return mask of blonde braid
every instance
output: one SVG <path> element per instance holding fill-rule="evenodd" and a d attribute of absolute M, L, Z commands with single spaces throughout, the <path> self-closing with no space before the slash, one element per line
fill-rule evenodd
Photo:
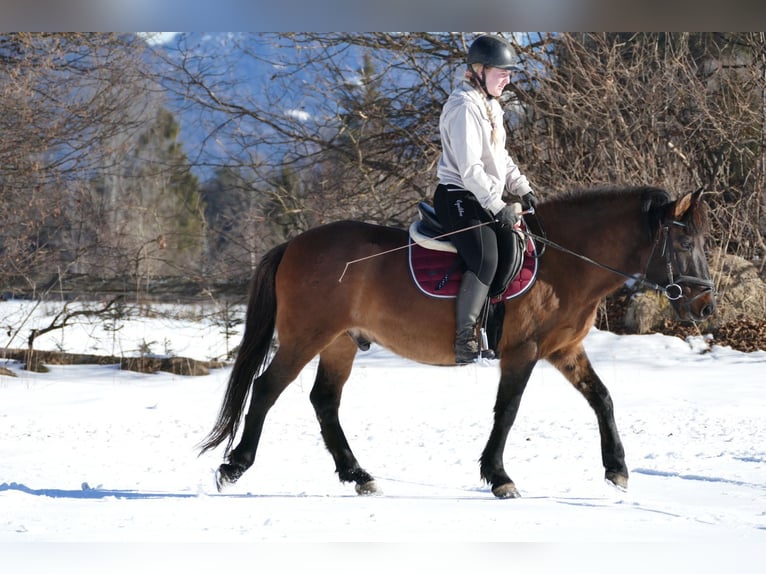
<path fill-rule="evenodd" d="M 485 96 L 484 101 L 487 114 L 490 123 L 491 129 L 490 141 L 493 148 L 498 148 L 500 144 L 500 134 L 495 122 L 491 104 L 491 99 Z M 473 65 L 468 67 L 465 73 L 465 77 L 480 91 L 484 91 L 478 78 L 478 73 L 482 65 L 478 63 L 474 63 Z"/>
<path fill-rule="evenodd" d="M 493 113 L 491 104 L 491 100 L 485 98 L 485 105 L 488 117 L 490 122 L 491 128 L 491 136 L 490 136 L 492 147 L 496 149 L 500 146 L 500 135 L 496 125 Z"/>

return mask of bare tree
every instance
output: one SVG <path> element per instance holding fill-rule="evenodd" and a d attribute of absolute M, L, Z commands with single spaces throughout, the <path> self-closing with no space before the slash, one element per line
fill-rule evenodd
<path fill-rule="evenodd" d="M 32 288 L 41 280 L 68 270 L 85 251 L 76 230 L 88 226 L 83 183 L 95 172 L 115 163 L 127 144 L 146 119 L 146 111 L 152 100 L 143 57 L 143 43 L 131 35 L 107 34 L 38 34 L 19 33 L 0 35 L 0 119 L 3 135 L 0 145 L 0 200 L 4 203 L 0 215 L 0 273 L 6 285 L 23 284 Z"/>
<path fill-rule="evenodd" d="M 416 201 L 432 196 L 440 150 L 438 124 L 440 109 L 463 73 L 466 52 L 475 33 L 296 33 L 282 34 L 181 35 L 174 47 L 147 53 L 140 37 L 118 34 L 0 34 L 0 188 L 0 277 L 7 289 L 22 284 L 29 290 L 64 282 L 69 272 L 129 276 L 139 290 L 149 276 L 201 273 L 214 280 L 243 279 L 266 248 L 316 224 L 347 218 L 404 226 L 414 217 Z M 766 33 L 521 33 L 505 35 L 517 49 L 521 66 L 504 98 L 509 150 L 541 195 L 606 183 L 659 185 L 677 193 L 704 185 L 714 218 L 714 240 L 723 250 L 766 262 L 766 195 Z M 181 150 L 175 118 L 193 110 L 203 145 L 188 159 Z M 192 171 L 209 179 L 200 188 Z"/>
<path fill-rule="evenodd" d="M 166 77 L 165 86 L 190 104 L 208 111 L 208 142 L 215 141 L 214 152 L 200 157 L 204 165 L 220 162 L 250 174 L 252 192 L 259 197 L 253 204 L 263 208 L 261 225 L 279 215 L 286 230 L 297 231 L 328 220 L 350 218 L 396 224 L 408 222 L 417 200 L 430 196 L 435 182 L 434 168 L 438 157 L 438 112 L 452 85 L 455 66 L 464 59 L 465 41 L 461 34 L 265 34 L 229 37 L 220 57 L 199 57 L 192 39 L 183 39 L 164 57 L 173 74 Z M 271 66 L 261 91 L 246 94 L 236 82 L 233 69 L 246 66 L 248 61 Z"/>
<path fill-rule="evenodd" d="M 711 34 L 669 33 L 603 34 L 561 34 L 545 36 L 536 46 L 529 42 L 519 46 L 528 62 L 518 81 L 524 87 L 517 92 L 524 108 L 522 121 L 511 130 L 510 144 L 528 164 L 534 179 L 548 194 L 562 189 L 607 183 L 643 183 L 663 186 L 676 193 L 704 185 L 717 223 L 713 232 L 717 243 L 748 258 L 765 254 L 763 205 L 766 104 L 766 72 L 764 34 Z"/>
<path fill-rule="evenodd" d="M 407 33 L 319 34 L 304 33 L 229 36 L 218 57 L 200 56 L 190 38 L 184 38 L 164 57 L 170 71 L 164 85 L 189 104 L 207 111 L 209 142 L 215 141 L 217 155 L 199 155 L 203 164 L 234 167 L 244 176 L 253 198 L 246 225 L 263 239 L 256 246 L 331 219 L 350 218 L 404 226 L 414 214 L 415 201 L 429 197 L 435 184 L 435 166 L 439 156 L 438 119 L 440 109 L 458 78 L 473 34 L 443 33 Z M 764 254 L 763 182 L 766 123 L 766 63 L 764 34 L 616 33 L 539 34 L 506 34 L 518 50 L 521 66 L 505 99 L 509 150 L 543 196 L 565 189 L 610 183 L 659 185 L 677 193 L 704 185 L 717 222 L 715 241 L 749 258 Z M 249 61 L 270 66 L 260 79 L 263 89 L 249 94 L 237 80 L 237 69 Z M 285 232 L 274 234 L 274 222 Z"/>

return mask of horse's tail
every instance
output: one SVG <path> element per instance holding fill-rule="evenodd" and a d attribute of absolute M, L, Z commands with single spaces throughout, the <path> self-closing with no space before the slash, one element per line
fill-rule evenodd
<path fill-rule="evenodd" d="M 224 398 L 214 427 L 199 446 L 201 454 L 216 447 L 228 439 L 226 453 L 229 453 L 239 427 L 252 381 L 265 367 L 268 360 L 275 329 L 276 307 L 275 275 L 288 244 L 284 243 L 268 251 L 259 262 L 252 281 L 246 317 L 244 335 L 228 383 Z"/>

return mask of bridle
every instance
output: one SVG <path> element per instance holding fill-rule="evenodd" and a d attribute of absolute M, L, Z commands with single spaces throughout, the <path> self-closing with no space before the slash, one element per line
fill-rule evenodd
<path fill-rule="evenodd" d="M 694 297 L 684 302 L 688 310 L 694 302 L 701 297 L 708 294 L 714 290 L 714 284 L 712 280 L 708 278 L 702 278 L 685 275 L 681 275 L 675 276 L 673 263 L 676 258 L 670 239 L 670 226 L 673 225 L 685 228 L 686 224 L 675 220 L 667 224 L 663 224 L 658 232 L 659 236 L 654 243 L 647 264 L 647 268 L 651 261 L 658 244 L 662 243 L 660 255 L 664 257 L 668 283 L 662 290 L 669 301 L 677 301 L 683 297 L 683 291 L 682 284 L 689 284 L 702 287 L 702 290 Z"/>
<path fill-rule="evenodd" d="M 692 303 L 701 297 L 713 291 L 714 285 L 713 280 L 684 275 L 675 275 L 674 270 L 674 262 L 677 258 L 670 242 L 670 225 L 686 227 L 686 224 L 675 220 L 669 223 L 663 223 L 659 228 L 654 240 L 650 254 L 647 260 L 645 271 L 639 275 L 632 275 L 571 250 L 548 239 L 538 218 L 538 222 L 542 235 L 536 234 L 524 229 L 525 234 L 532 239 L 555 249 L 573 256 L 590 264 L 620 276 L 644 288 L 653 290 L 663 294 L 669 301 L 677 301 L 684 297 L 682 284 L 690 284 L 703 287 L 702 291 L 683 304 L 687 307 L 691 307 Z M 647 278 L 647 271 L 661 243 L 660 255 L 664 258 L 668 282 L 664 286 Z M 525 214 L 535 215 L 535 208 L 530 208 Z"/>

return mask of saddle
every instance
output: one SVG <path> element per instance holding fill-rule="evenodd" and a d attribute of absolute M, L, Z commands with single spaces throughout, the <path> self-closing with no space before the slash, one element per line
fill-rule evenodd
<path fill-rule="evenodd" d="M 419 218 L 409 226 L 409 262 L 410 272 L 414 282 L 423 293 L 429 296 L 439 298 L 456 298 L 465 267 L 455 248 L 437 218 L 434 208 L 429 203 L 421 202 L 418 204 Z M 489 290 L 491 302 L 496 303 L 514 298 L 526 292 L 533 284 L 537 274 L 538 265 L 535 243 L 522 232 L 526 227 L 522 219 L 522 230 L 516 230 L 498 234 L 499 266 Z"/>

